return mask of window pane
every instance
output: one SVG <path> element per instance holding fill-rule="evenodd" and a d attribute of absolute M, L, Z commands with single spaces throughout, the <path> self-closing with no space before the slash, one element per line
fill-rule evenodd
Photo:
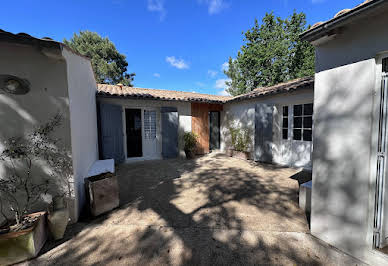
<path fill-rule="evenodd" d="M 302 114 L 302 105 L 294 105 L 294 116 L 301 116 Z"/>
<path fill-rule="evenodd" d="M 288 139 L 288 129 L 283 129 L 282 132 L 282 138 L 284 139 Z"/>
<path fill-rule="evenodd" d="M 149 111 L 145 110 L 144 113 L 144 129 L 145 139 L 155 139 L 156 137 L 156 112 L 154 111 Z"/>
<path fill-rule="evenodd" d="M 283 106 L 283 116 L 288 116 L 288 106 Z"/>
<path fill-rule="evenodd" d="M 293 132 L 293 139 L 296 140 L 301 140 L 301 131 L 303 130 L 299 129 L 294 129 Z"/>
<path fill-rule="evenodd" d="M 307 116 L 303 118 L 303 128 L 312 128 L 312 118 L 311 116 Z"/>
<path fill-rule="evenodd" d="M 312 130 L 303 130 L 303 140 L 306 141 L 311 141 L 312 139 Z"/>
<path fill-rule="evenodd" d="M 302 117 L 294 117 L 294 128 L 302 128 Z"/>
<path fill-rule="evenodd" d="M 283 126 L 281 127 L 285 128 L 288 128 L 288 117 L 284 117 L 283 120 Z"/>
<path fill-rule="evenodd" d="M 303 114 L 306 115 L 312 115 L 313 113 L 313 104 L 305 104 L 304 107 Z"/>

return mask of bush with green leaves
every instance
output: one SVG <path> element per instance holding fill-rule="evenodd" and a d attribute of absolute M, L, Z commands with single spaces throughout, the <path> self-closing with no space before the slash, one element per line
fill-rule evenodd
<path fill-rule="evenodd" d="M 234 150 L 243 152 L 247 152 L 249 149 L 251 137 L 250 136 L 250 131 L 246 128 L 231 127 L 229 128 L 231 139 L 231 140 Z"/>
<path fill-rule="evenodd" d="M 192 151 L 196 148 L 198 141 L 197 142 L 198 137 L 195 133 L 191 132 L 185 132 L 184 135 L 184 150 L 187 151 Z"/>

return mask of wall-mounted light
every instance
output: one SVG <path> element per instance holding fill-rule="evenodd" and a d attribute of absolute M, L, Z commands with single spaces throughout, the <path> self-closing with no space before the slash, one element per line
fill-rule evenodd
<path fill-rule="evenodd" d="M 9 75 L 0 75 L 0 89 L 7 93 L 12 94 L 21 95 L 26 94 L 28 93 L 30 89 L 29 82 L 26 80 L 24 80 L 15 76 Z"/>

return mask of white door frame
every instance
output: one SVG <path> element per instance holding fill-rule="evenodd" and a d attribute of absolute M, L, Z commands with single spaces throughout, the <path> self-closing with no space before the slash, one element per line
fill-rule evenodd
<path fill-rule="evenodd" d="M 128 105 L 124 105 L 122 106 L 123 112 L 122 111 L 123 119 L 123 131 L 124 141 L 123 141 L 125 157 L 125 162 L 131 162 L 147 160 L 162 159 L 159 148 L 160 138 L 160 122 L 159 124 L 160 118 L 160 112 L 159 108 L 155 107 L 133 106 Z M 128 158 L 127 153 L 127 146 L 126 123 L 126 117 L 125 110 L 127 109 L 137 109 L 141 110 L 141 118 L 142 146 L 142 156 L 140 157 L 134 157 Z M 144 156 L 145 133 L 144 130 L 144 112 L 145 110 L 150 111 L 156 111 L 156 147 L 157 155 L 154 157 L 150 157 Z"/>

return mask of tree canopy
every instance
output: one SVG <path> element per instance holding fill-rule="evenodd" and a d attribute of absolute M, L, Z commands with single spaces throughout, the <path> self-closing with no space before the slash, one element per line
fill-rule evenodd
<path fill-rule="evenodd" d="M 267 13 L 263 19 L 261 25 L 256 19 L 253 27 L 244 33 L 244 43 L 238 53 L 236 58 L 229 57 L 229 68 L 223 72 L 231 79 L 226 83 L 228 87 L 227 91 L 233 96 L 249 92 L 256 88 L 264 86 L 269 86 L 289 80 L 314 74 L 314 62 L 315 58 L 313 46 L 307 42 L 300 40 L 299 34 L 306 30 L 306 17 L 304 13 L 297 13 L 294 11 L 292 15 L 285 19 L 279 17 L 275 17 L 273 13 Z"/>
<path fill-rule="evenodd" d="M 107 37 L 103 38 L 97 33 L 88 31 L 82 31 L 78 34 L 74 34 L 72 38 L 69 40 L 64 39 L 64 43 L 77 52 L 90 58 L 94 72 L 96 80 L 99 83 L 115 84 L 120 83 L 127 86 L 131 86 L 135 75 L 134 73 L 127 73 L 128 64 L 125 55 L 119 53 L 114 45 Z"/>

